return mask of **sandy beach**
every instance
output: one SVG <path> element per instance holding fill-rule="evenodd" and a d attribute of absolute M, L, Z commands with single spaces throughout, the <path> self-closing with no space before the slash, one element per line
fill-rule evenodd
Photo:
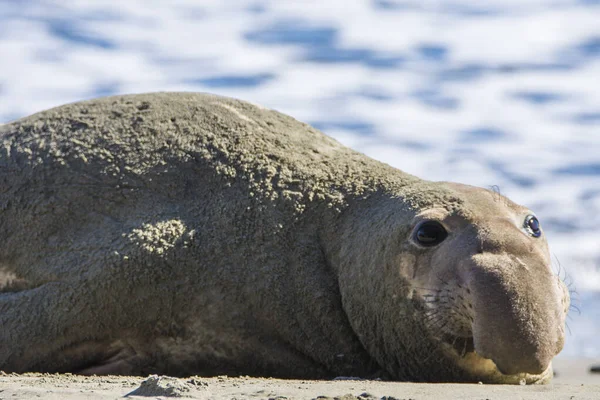
<path fill-rule="evenodd" d="M 0 399 L 113 399 L 125 397 L 132 398 L 161 398 L 180 397 L 198 399 L 327 399 L 359 400 L 378 399 L 413 399 L 417 400 L 438 399 L 488 399 L 492 400 L 515 399 L 600 399 L 600 374 L 589 373 L 590 366 L 597 364 L 597 360 L 579 359 L 557 359 L 555 363 L 556 376 L 552 384 L 537 386 L 523 386 L 464 384 L 430 384 L 352 380 L 317 381 L 269 379 L 241 377 L 215 377 L 211 378 L 195 377 L 177 379 L 168 377 L 145 377 L 99 376 L 87 377 L 68 374 L 0 374 Z"/>

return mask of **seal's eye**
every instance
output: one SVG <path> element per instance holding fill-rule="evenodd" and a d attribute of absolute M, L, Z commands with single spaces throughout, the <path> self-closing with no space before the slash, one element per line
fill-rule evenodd
<path fill-rule="evenodd" d="M 432 220 L 428 220 L 421 223 L 417 228 L 414 235 L 414 240 L 420 245 L 429 247 L 434 246 L 442 242 L 449 235 L 443 225 L 436 221 Z"/>
<path fill-rule="evenodd" d="M 529 215 L 525 218 L 524 225 L 525 229 L 534 237 L 540 237 L 542 232 L 541 232 L 539 220 L 535 216 L 531 215 Z"/>

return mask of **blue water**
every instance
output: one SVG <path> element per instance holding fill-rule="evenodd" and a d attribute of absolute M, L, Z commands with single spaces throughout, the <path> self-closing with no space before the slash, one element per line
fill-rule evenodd
<path fill-rule="evenodd" d="M 457 0 L 453 1 L 391 0 L 288 0 L 186 1 L 155 3 L 150 8 L 142 1 L 67 2 L 55 0 L 0 1 L 0 124 L 44 109 L 80 99 L 124 93 L 173 90 L 206 91 L 242 98 L 285 112 L 311 124 L 360 151 L 413 174 L 433 180 L 451 180 L 487 187 L 494 186 L 516 201 L 530 206 L 542 221 L 553 252 L 579 292 L 580 315 L 573 314 L 569 325 L 572 333 L 563 354 L 600 356 L 600 242 L 600 19 L 600 0 Z"/>

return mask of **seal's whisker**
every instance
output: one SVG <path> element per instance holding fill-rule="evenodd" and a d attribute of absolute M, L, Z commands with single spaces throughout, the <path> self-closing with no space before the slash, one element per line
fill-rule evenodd
<path fill-rule="evenodd" d="M 556 265 L 557 271 L 556 273 L 560 280 L 561 279 L 563 282 L 565 279 L 565 275 L 564 277 L 563 273 L 567 272 L 563 270 L 560 262 L 558 258 L 555 253 L 552 253 L 553 258 L 550 262 L 554 265 Z"/>
<path fill-rule="evenodd" d="M 492 185 L 490 186 L 489 187 L 490 191 L 491 191 L 495 194 L 493 197 L 494 201 L 499 202 L 503 201 L 502 200 L 502 197 L 499 186 L 497 185 Z"/>
<path fill-rule="evenodd" d="M 578 299 L 579 294 L 576 288 L 573 287 L 573 288 L 568 287 L 569 294 L 572 299 L 574 299 L 572 298 Z"/>
<path fill-rule="evenodd" d="M 429 321 L 428 321 L 427 325 L 429 325 L 429 328 L 433 328 L 437 330 L 441 329 L 441 324 L 444 323 L 445 319 L 442 317 L 436 319 Z"/>
<path fill-rule="evenodd" d="M 446 328 L 447 327 L 449 322 L 448 319 L 446 319 L 443 325 L 439 326 L 438 330 L 439 329 L 441 331 L 443 331 L 445 327 Z"/>
<path fill-rule="evenodd" d="M 439 310 L 437 309 L 428 309 L 430 310 L 426 310 L 425 315 L 426 317 L 430 317 L 439 313 Z"/>
<path fill-rule="evenodd" d="M 425 316 L 428 317 L 437 313 L 438 311 L 437 309 L 433 308 L 431 309 L 429 309 L 425 310 Z"/>
<path fill-rule="evenodd" d="M 442 320 L 441 316 L 437 315 L 435 315 L 429 318 L 426 318 L 425 321 L 428 325 L 435 325 L 440 321 Z"/>
<path fill-rule="evenodd" d="M 416 287 L 412 287 L 415 289 L 427 291 L 436 292 L 440 292 L 443 290 L 441 289 L 437 289 L 421 287 L 414 286 Z"/>
<path fill-rule="evenodd" d="M 425 323 L 426 321 L 429 325 L 433 325 L 435 326 L 438 322 L 443 320 L 442 316 L 441 316 L 437 314 L 429 318 L 425 319 Z"/>
<path fill-rule="evenodd" d="M 557 267 L 557 275 L 562 282 L 570 289 L 574 284 L 574 283 L 570 274 L 568 274 L 567 269 L 563 267 L 555 253 L 552 253 L 553 259 L 554 260 Z"/>
<path fill-rule="evenodd" d="M 434 276 L 439 280 L 442 285 L 444 285 L 443 287 L 445 288 L 448 283 L 448 281 L 440 276 L 441 275 L 437 274 Z"/>
<path fill-rule="evenodd" d="M 570 304 L 569 309 L 569 311 L 574 310 L 580 317 L 581 313 L 581 309 L 578 306 L 574 304 Z M 569 314 L 568 316 L 570 317 Z"/>

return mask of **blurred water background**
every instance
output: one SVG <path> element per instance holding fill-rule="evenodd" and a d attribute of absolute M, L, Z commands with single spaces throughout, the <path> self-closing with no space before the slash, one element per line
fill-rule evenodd
<path fill-rule="evenodd" d="M 555 265 L 577 291 L 574 301 L 582 313 L 572 312 L 569 324 L 571 333 L 561 356 L 600 357 L 600 0 L 172 0 L 0 0 L 0 124 L 61 104 L 99 96 L 152 91 L 204 91 L 245 99 L 286 113 L 311 124 L 357 150 L 420 177 L 433 180 L 451 180 L 484 187 L 497 186 L 504 195 L 533 209 L 543 224 L 556 260 Z"/>

